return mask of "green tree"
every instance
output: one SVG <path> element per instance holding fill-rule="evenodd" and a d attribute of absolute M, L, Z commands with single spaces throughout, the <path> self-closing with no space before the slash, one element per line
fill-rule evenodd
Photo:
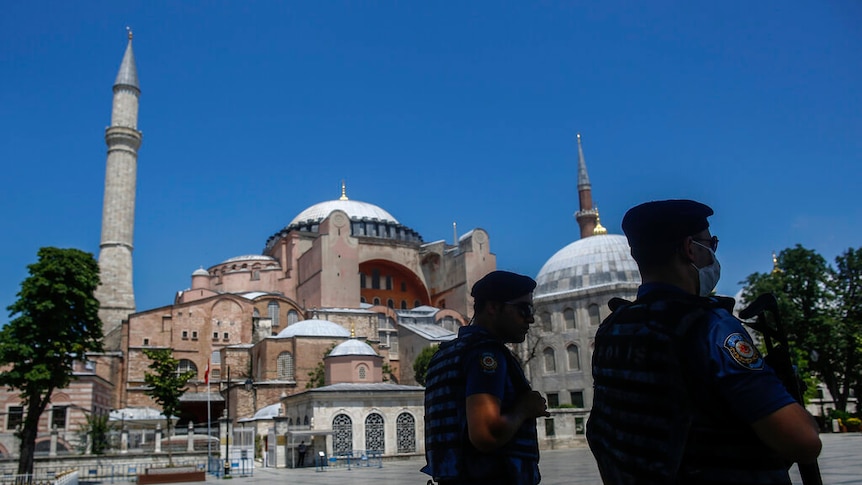
<path fill-rule="evenodd" d="M 854 308 L 858 308 L 858 280 L 853 282 L 853 274 L 859 273 L 858 251 L 849 251 L 835 260 L 839 268 L 837 272 L 816 252 L 798 245 L 781 251 L 777 259 L 776 267 L 770 274 L 755 273 L 747 277 L 743 294 L 744 300 L 751 301 L 760 293 L 773 292 L 778 299 L 780 315 L 791 346 L 794 350 L 800 374 L 804 377 L 813 374 L 824 383 L 835 401 L 836 409 L 845 410 L 850 390 L 859 386 L 859 343 L 860 333 L 858 317 L 854 318 Z"/>
<path fill-rule="evenodd" d="M 110 421 L 110 416 L 105 413 L 99 414 L 87 413 L 85 416 L 85 422 L 81 424 L 78 433 L 82 444 L 83 452 L 89 443 L 91 453 L 97 455 L 104 454 L 108 449 L 110 445 L 109 440 L 109 434 L 116 428 Z"/>
<path fill-rule="evenodd" d="M 28 266 L 29 276 L 22 282 L 17 301 L 9 306 L 10 322 L 0 330 L 0 365 L 11 366 L 0 373 L 0 385 L 19 391 L 25 412 L 22 424 L 17 431 L 21 446 L 18 468 L 18 474 L 31 474 L 33 470 L 35 445 L 40 418 L 55 390 L 67 387 L 73 377 L 73 366 L 75 361 L 83 358 L 86 352 L 102 352 L 102 326 L 98 316 L 99 303 L 92 294 L 100 283 L 98 264 L 91 254 L 79 250 L 45 247 L 38 250 L 38 261 Z"/>
<path fill-rule="evenodd" d="M 322 357 L 313 370 L 308 373 L 309 380 L 306 384 L 306 389 L 311 389 L 325 386 L 325 365 Z M 334 343 L 324 352 L 323 357 L 327 355 L 335 348 L 336 344 Z"/>
<path fill-rule="evenodd" d="M 171 349 L 163 349 L 147 348 L 142 351 L 151 361 L 149 368 L 153 373 L 145 373 L 145 382 L 148 387 L 144 392 L 160 405 L 166 418 L 166 433 L 169 439 L 172 435 L 172 417 L 178 416 L 180 408 L 180 398 L 185 392 L 187 382 L 196 376 L 196 372 L 192 370 L 180 373 L 178 367 L 179 361 L 173 357 Z M 168 445 L 169 465 L 172 465 L 171 449 Z"/>
<path fill-rule="evenodd" d="M 846 400 L 852 387 L 857 398 L 862 398 L 862 248 L 848 248 L 845 252 L 838 256 L 835 261 L 836 266 L 832 289 L 837 299 L 837 304 L 835 308 L 840 328 L 837 334 L 846 353 L 846 357 L 844 361 L 844 375 L 856 379 L 842 388 L 842 398 Z"/>
<path fill-rule="evenodd" d="M 440 347 L 437 345 L 430 345 L 432 346 L 425 347 L 414 360 L 413 367 L 414 373 L 414 377 L 417 383 L 424 386 L 426 381 L 426 376 L 431 359 Z"/>

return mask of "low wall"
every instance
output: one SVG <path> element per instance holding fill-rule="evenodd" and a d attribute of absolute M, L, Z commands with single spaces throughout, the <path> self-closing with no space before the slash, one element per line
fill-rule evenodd
<path fill-rule="evenodd" d="M 71 455 L 52 457 L 36 457 L 33 476 L 37 479 L 52 479 L 66 472 L 77 471 L 81 480 L 88 481 L 95 478 L 99 479 L 110 478 L 127 478 L 131 480 L 151 468 L 166 468 L 169 463 L 168 456 L 165 452 L 160 454 L 146 453 L 118 453 L 101 455 Z M 206 470 L 207 458 L 207 451 L 202 452 L 173 452 L 171 461 L 174 466 L 185 466 L 192 467 L 196 470 Z M 17 474 L 17 459 L 5 459 L 0 461 L 0 475 Z M 217 456 L 217 450 L 212 455 Z"/>

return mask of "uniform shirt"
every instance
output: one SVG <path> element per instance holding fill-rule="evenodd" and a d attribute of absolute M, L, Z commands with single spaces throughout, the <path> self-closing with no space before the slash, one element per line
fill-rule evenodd
<path fill-rule="evenodd" d="M 707 325 L 694 328 L 687 339 L 689 351 L 685 359 L 690 365 L 689 371 L 694 388 L 691 394 L 700 407 L 704 407 L 714 413 L 729 414 L 739 418 L 749 425 L 790 404 L 795 402 L 771 367 L 766 363 L 742 323 L 723 308 L 711 309 Z M 673 286 L 648 282 L 639 288 L 638 299 L 653 291 L 683 291 Z"/>
<path fill-rule="evenodd" d="M 501 414 L 505 414 L 514 407 L 517 396 L 516 389 L 511 377 L 512 374 L 524 376 L 521 368 L 509 369 L 509 349 L 489 342 L 475 347 L 463 356 L 462 363 L 465 367 L 465 398 L 475 394 L 489 394 L 499 398 Z M 541 481 L 537 462 L 510 456 L 506 458 L 514 469 L 513 483 L 532 485 Z M 493 476 L 500 473 L 499 462 L 495 459 L 478 459 L 469 464 L 474 476 Z M 495 338 L 488 330 L 475 324 L 459 328 L 459 338 L 469 335 L 491 339 Z M 522 425 L 522 429 L 528 429 L 535 436 L 536 421 L 528 419 Z M 498 454 L 493 452 L 488 454 L 488 458 Z"/>

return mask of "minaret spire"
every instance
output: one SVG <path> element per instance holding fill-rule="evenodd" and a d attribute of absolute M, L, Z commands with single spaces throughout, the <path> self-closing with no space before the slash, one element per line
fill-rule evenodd
<path fill-rule="evenodd" d="M 96 293 L 100 306 L 99 316 L 103 323 L 106 350 L 118 349 L 120 345 L 120 330 L 122 321 L 135 311 L 135 300 L 133 286 L 132 261 L 137 155 L 143 136 L 137 129 L 138 110 L 140 90 L 132 45 L 132 34 L 129 28 L 127 47 L 113 87 L 113 100 L 111 124 L 106 130 L 107 157 L 99 259 L 101 284 Z"/>
<path fill-rule="evenodd" d="M 575 217 L 580 227 L 581 238 L 589 237 L 593 235 L 598 222 L 598 212 L 594 209 L 591 191 L 591 186 L 588 175 L 582 147 L 580 133 L 577 134 L 578 150 L 578 182 L 579 210 L 575 213 Z"/>
<path fill-rule="evenodd" d="M 349 200 L 346 194 L 346 185 L 344 180 L 342 180 L 341 187 L 341 195 L 339 199 L 340 200 Z"/>

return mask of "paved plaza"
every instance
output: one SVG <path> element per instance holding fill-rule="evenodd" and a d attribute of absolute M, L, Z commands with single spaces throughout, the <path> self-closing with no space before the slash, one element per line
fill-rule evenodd
<path fill-rule="evenodd" d="M 333 485 L 338 484 L 361 485 L 390 485 L 425 484 L 428 477 L 418 471 L 425 462 L 419 458 L 401 461 L 386 461 L 382 468 L 361 467 L 349 469 L 343 468 L 331 469 L 321 472 L 313 468 L 297 469 L 271 469 L 257 468 L 252 477 L 238 477 L 231 479 L 234 485 L 272 485 L 276 484 L 293 485 Z M 862 484 L 862 433 L 845 433 L 841 434 L 826 434 L 822 436 L 824 448 L 819 462 L 824 485 Z M 542 451 L 540 467 L 543 476 L 542 485 L 589 485 L 600 484 L 596 465 L 588 449 L 584 448 Z M 224 485 L 225 481 L 213 476 L 208 476 L 207 483 Z M 802 484 L 794 465 L 792 476 L 794 484 Z"/>

